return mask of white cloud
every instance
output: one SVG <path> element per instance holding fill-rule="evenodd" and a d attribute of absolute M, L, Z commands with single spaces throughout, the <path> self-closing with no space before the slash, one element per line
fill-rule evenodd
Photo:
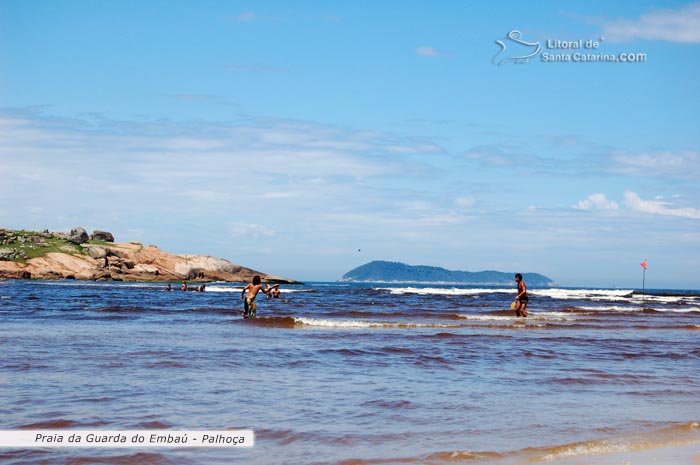
<path fill-rule="evenodd" d="M 141 124 L 106 120 L 94 121 L 54 118 L 27 112 L 23 114 L 0 113 L 0 172 L 37 181 L 45 180 L 50 172 L 70 170 L 93 179 L 121 179 L 146 180 L 164 184 L 179 178 L 216 178 L 243 170 L 250 174 L 281 176 L 300 175 L 305 179 L 321 180 L 338 175 L 358 178 L 395 173 L 402 170 L 402 155 L 445 152 L 439 145 L 383 132 L 359 131 L 339 127 L 279 119 L 250 119 L 233 123 L 159 122 Z M 107 165 L 113 176 L 100 169 Z"/>
<path fill-rule="evenodd" d="M 614 20 L 604 21 L 602 25 L 602 34 L 605 39 L 618 42 L 623 42 L 637 39 L 652 40 L 659 40 L 684 43 L 700 43 L 700 3 L 695 3 L 679 9 L 658 9 L 642 15 L 638 19 L 626 20 Z"/>
<path fill-rule="evenodd" d="M 490 144 L 488 145 L 481 145 L 473 147 L 466 151 L 464 155 L 467 159 L 481 161 L 485 162 L 492 165 L 505 166 L 514 165 L 521 156 L 515 152 L 516 147 L 502 144 Z"/>
<path fill-rule="evenodd" d="M 258 237 L 264 236 L 269 237 L 275 236 L 275 232 L 271 229 L 263 225 L 249 223 L 240 222 L 229 225 L 229 232 L 235 237 L 247 236 Z"/>
<path fill-rule="evenodd" d="M 681 178 L 700 178 L 700 152 L 687 150 L 675 152 L 667 151 L 660 151 L 645 153 L 616 152 L 612 154 L 612 159 L 617 164 L 613 167 L 613 171 L 627 175 L 638 176 L 669 176 Z"/>
<path fill-rule="evenodd" d="M 125 223 L 152 224 L 156 228 L 194 227 L 196 221 L 217 229 L 228 218 L 245 218 L 244 222 L 233 227 L 232 233 L 270 238 L 274 231 L 265 224 L 272 217 L 277 228 L 306 230 L 317 228 L 330 212 L 374 211 L 393 211 L 399 195 L 407 202 L 420 197 L 413 190 L 407 191 L 405 185 L 416 185 L 423 175 L 420 157 L 445 151 L 424 138 L 417 139 L 380 131 L 357 130 L 296 120 L 268 118 L 251 118 L 230 122 L 116 121 L 94 116 L 77 119 L 55 117 L 28 110 L 24 111 L 0 111 L 0 198 L 13 207 L 8 212 L 21 228 L 37 223 L 28 208 L 39 205 L 47 213 L 40 227 L 56 228 L 57 217 L 66 217 L 79 224 L 81 218 L 95 218 L 95 222 L 115 222 L 114 217 Z"/>
<path fill-rule="evenodd" d="M 626 191 L 624 195 L 627 206 L 635 211 L 646 213 L 668 216 L 674 216 L 693 219 L 700 219 L 700 209 L 688 207 L 676 207 L 675 209 L 671 203 L 660 200 L 643 200 L 637 193 L 630 191 Z"/>
<path fill-rule="evenodd" d="M 436 57 L 448 55 L 446 53 L 438 50 L 433 47 L 429 46 L 420 46 L 416 47 L 415 51 L 418 55 L 430 57 Z"/>
<path fill-rule="evenodd" d="M 466 197 L 461 197 L 456 199 L 455 202 L 459 207 L 466 209 L 473 207 L 476 203 L 476 201 L 474 197 L 468 196 Z"/>
<path fill-rule="evenodd" d="M 421 218 L 417 221 L 421 225 L 431 227 L 442 227 L 454 224 L 462 223 L 468 218 L 455 212 L 448 212 L 446 213 L 441 213 L 433 215 L 429 215 Z"/>
<path fill-rule="evenodd" d="M 464 154 L 465 158 L 497 167 L 511 167 L 539 173 L 573 176 L 611 174 L 639 177 L 650 177 L 676 179 L 700 179 L 700 150 L 654 150 L 635 152 L 581 142 L 576 145 L 587 145 L 583 150 L 571 157 L 544 155 L 539 155 L 539 147 L 517 146 L 510 143 L 496 143 L 480 145 L 469 148 Z"/>
<path fill-rule="evenodd" d="M 199 189 L 192 189 L 181 193 L 180 196 L 193 200 L 211 203 L 214 202 L 223 202 L 231 200 L 230 195 L 224 192 L 219 192 L 211 190 Z"/>
<path fill-rule="evenodd" d="M 425 212 L 430 211 L 434 209 L 434 205 L 430 202 L 422 200 L 416 200 L 412 201 L 406 201 L 398 202 L 397 204 L 403 211 L 412 212 Z"/>
<path fill-rule="evenodd" d="M 582 210 L 595 210 L 614 211 L 620 209 L 617 203 L 608 199 L 604 194 L 600 193 L 590 194 L 586 199 L 578 202 L 574 207 L 574 208 Z"/>
<path fill-rule="evenodd" d="M 246 11 L 234 17 L 234 21 L 239 22 L 251 22 L 258 18 L 257 17 L 256 13 L 252 11 Z"/>
<path fill-rule="evenodd" d="M 298 196 L 298 194 L 289 192 L 267 192 L 259 195 L 259 199 L 270 200 L 276 200 L 293 198 Z"/>

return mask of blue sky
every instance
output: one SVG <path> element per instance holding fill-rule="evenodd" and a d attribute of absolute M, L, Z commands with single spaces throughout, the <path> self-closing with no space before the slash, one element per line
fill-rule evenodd
<path fill-rule="evenodd" d="M 382 259 L 472 271 L 540 272 L 567 286 L 641 287 L 641 259 L 648 259 L 647 287 L 700 289 L 700 3 L 665 1 L 582 2 L 334 2 L 0 1 L 0 225 L 10 228 L 68 230 L 75 226 L 112 231 L 118 240 L 152 243 L 169 252 L 211 254 L 262 271 L 303 280 L 333 280 L 369 260 Z M 642 62 L 543 62 L 542 53 L 595 55 L 646 54 Z M 517 58 L 533 48 L 506 38 L 515 29 L 523 42 L 540 45 L 540 52 L 526 62 L 497 63 L 504 57 Z M 547 40 L 600 42 L 598 49 L 547 49 Z M 502 55 L 496 39 L 508 45 Z"/>

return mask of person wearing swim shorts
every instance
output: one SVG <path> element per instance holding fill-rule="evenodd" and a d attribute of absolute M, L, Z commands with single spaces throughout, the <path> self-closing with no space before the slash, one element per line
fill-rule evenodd
<path fill-rule="evenodd" d="M 256 306 L 255 299 L 258 293 L 261 291 L 267 295 L 269 293 L 271 288 L 264 289 L 262 285 L 260 276 L 256 275 L 253 279 L 252 283 L 246 285 L 243 289 L 241 295 L 241 299 L 244 299 L 244 309 L 241 315 L 246 319 L 256 317 Z"/>
<path fill-rule="evenodd" d="M 517 288 L 518 292 L 514 300 L 516 304 L 515 311 L 517 317 L 527 317 L 527 313 L 526 309 L 529 300 L 526 286 L 522 279 L 522 275 L 518 272 L 515 276 L 515 280 L 517 284 Z"/>

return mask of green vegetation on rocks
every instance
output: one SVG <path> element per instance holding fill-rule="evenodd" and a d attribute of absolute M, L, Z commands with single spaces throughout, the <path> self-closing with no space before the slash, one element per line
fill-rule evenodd
<path fill-rule="evenodd" d="M 38 232 L 33 231 L 0 229 L 0 260 L 11 261 L 24 262 L 29 259 L 40 257 L 53 252 L 67 253 L 73 255 L 84 255 L 82 247 L 68 240 L 67 235 L 60 233 L 52 233 L 48 231 Z"/>
<path fill-rule="evenodd" d="M 114 242 L 114 237 L 110 232 L 96 230 L 90 236 L 83 227 L 75 227 L 70 233 L 0 229 L 0 279 L 72 279 L 102 281 L 152 281 L 175 282 L 186 280 L 202 282 L 215 281 L 248 282 L 256 275 L 261 275 L 266 282 L 293 283 L 297 281 L 271 275 L 237 265 L 225 259 L 202 255 L 175 255 L 162 251 L 155 245 L 144 246 L 138 242 Z"/>

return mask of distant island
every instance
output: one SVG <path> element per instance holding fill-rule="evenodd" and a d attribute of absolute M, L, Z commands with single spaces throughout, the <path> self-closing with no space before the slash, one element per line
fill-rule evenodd
<path fill-rule="evenodd" d="M 432 266 L 414 266 L 399 262 L 379 261 L 372 261 L 350 271 L 343 275 L 340 281 L 357 282 L 390 282 L 423 283 L 467 284 L 474 285 L 514 285 L 514 273 L 508 273 L 496 271 L 482 271 L 478 272 L 460 271 L 454 271 Z M 537 287 L 550 287 L 556 285 L 551 278 L 537 273 L 522 273 L 524 280 L 528 286 Z"/>
<path fill-rule="evenodd" d="M 70 233 L 0 229 L 0 278 L 29 279 L 70 279 L 100 281 L 155 281 L 159 282 L 180 281 L 203 282 L 217 281 L 238 282 L 250 281 L 256 274 L 269 283 L 298 283 L 296 281 L 264 273 L 235 264 L 225 259 L 202 255 L 177 255 L 164 252 L 154 245 L 144 246 L 138 242 L 115 242 L 112 232 L 95 230 L 91 236 L 83 227 L 75 227 Z"/>

